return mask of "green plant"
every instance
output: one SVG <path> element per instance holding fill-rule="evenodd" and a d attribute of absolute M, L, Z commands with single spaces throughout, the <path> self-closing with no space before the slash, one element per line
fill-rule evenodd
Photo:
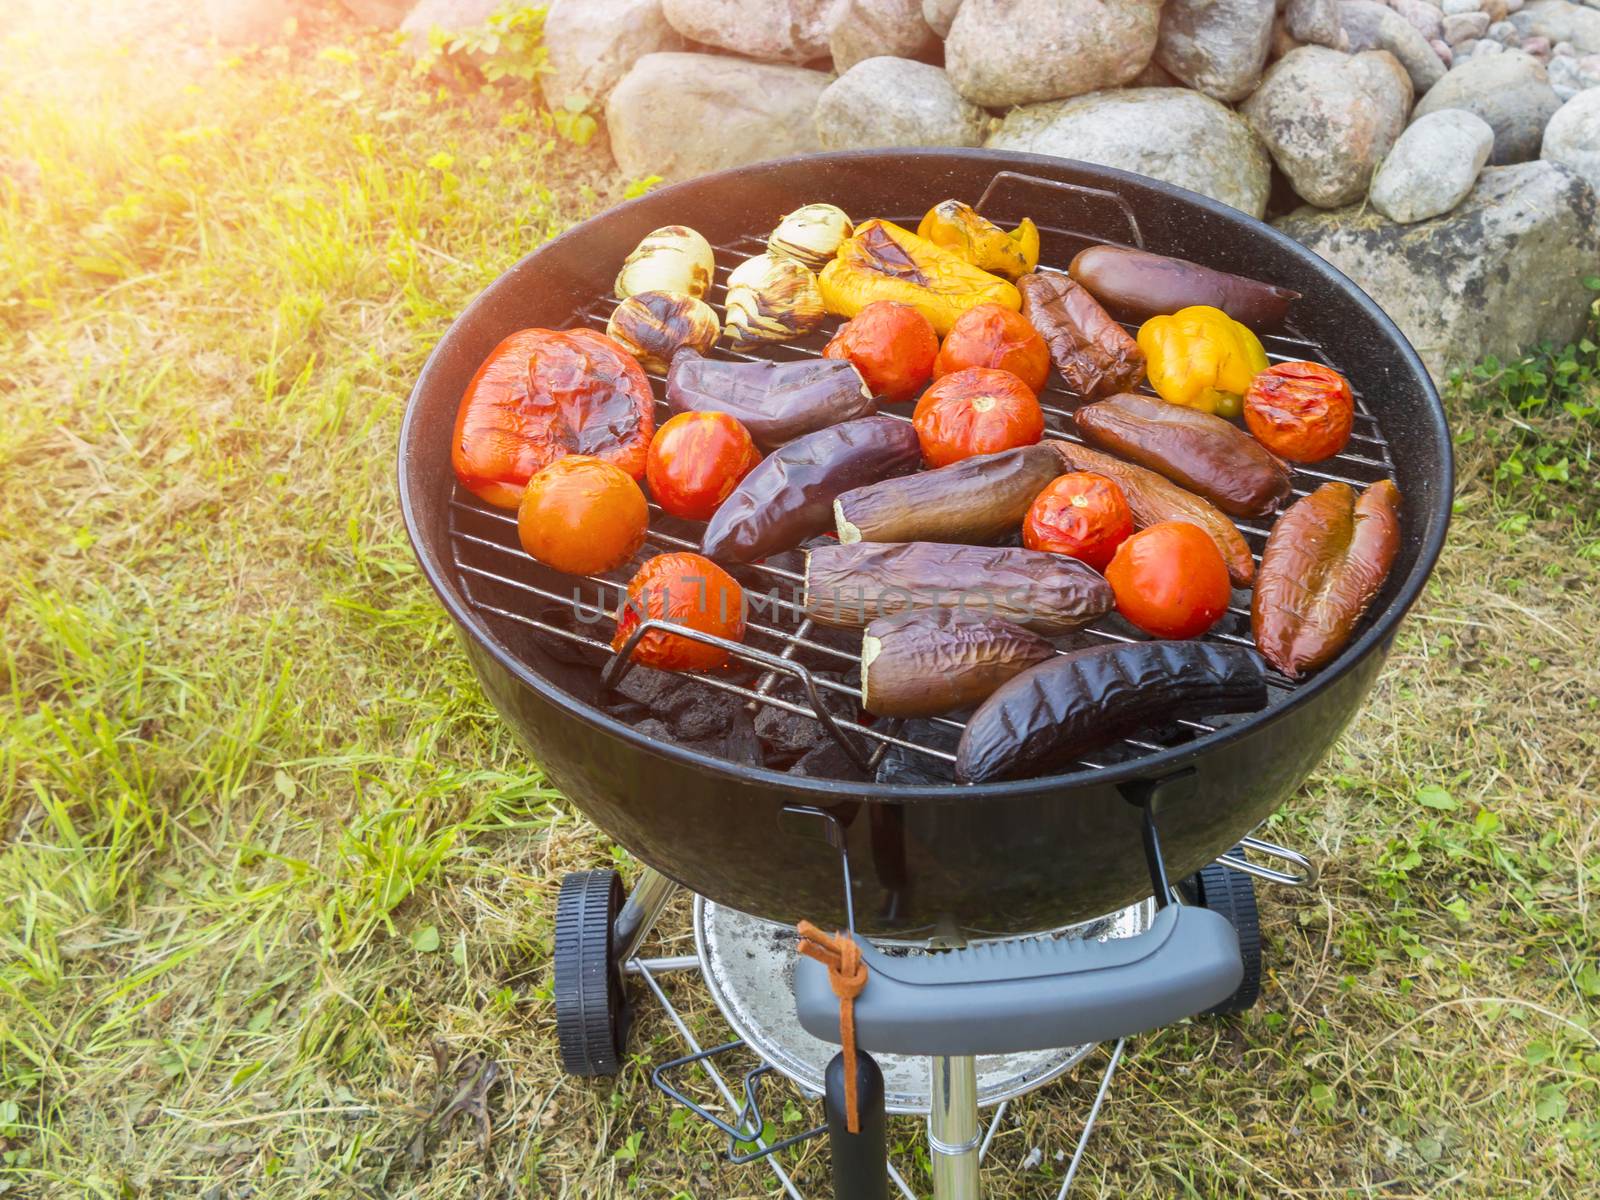
<path fill-rule="evenodd" d="M 453 68 L 475 70 L 491 83 L 512 80 L 530 83 L 547 70 L 547 54 L 542 38 L 547 6 L 509 2 L 494 10 L 484 24 L 451 33 L 434 28 L 429 34 L 429 52 L 418 59 L 417 71 L 426 73 L 447 65 Z"/>

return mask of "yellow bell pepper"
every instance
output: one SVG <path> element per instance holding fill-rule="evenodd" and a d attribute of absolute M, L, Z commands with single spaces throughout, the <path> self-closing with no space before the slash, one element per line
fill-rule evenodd
<path fill-rule="evenodd" d="M 912 305 L 927 317 L 940 337 L 946 336 L 960 314 L 981 303 L 996 303 L 1015 312 L 1021 310 L 1021 296 L 1013 284 L 977 268 L 955 254 L 889 222 L 873 219 L 857 227 L 855 235 L 842 243 L 835 258 L 822 270 L 818 281 L 827 311 L 851 318 L 873 301 L 886 300 Z"/>
<path fill-rule="evenodd" d="M 941 202 L 925 214 L 917 230 L 917 235 L 953 252 L 980 269 L 1015 280 L 1035 269 L 1039 260 L 1040 244 L 1038 229 L 1030 219 L 1024 218 L 1016 230 L 1009 234 L 979 214 L 968 204 L 954 199 Z"/>
<path fill-rule="evenodd" d="M 1163 401 L 1230 418 L 1242 413 L 1242 398 L 1252 378 L 1269 365 L 1262 343 L 1251 330 L 1212 306 L 1190 306 L 1170 315 L 1151 317 L 1139 328 L 1136 341 L 1146 357 L 1149 380 Z"/>

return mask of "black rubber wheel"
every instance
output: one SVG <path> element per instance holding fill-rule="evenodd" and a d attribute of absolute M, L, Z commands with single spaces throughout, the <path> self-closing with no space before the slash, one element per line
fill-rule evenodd
<path fill-rule="evenodd" d="M 1185 899 L 1199 906 L 1218 912 L 1227 918 L 1237 932 L 1244 972 L 1240 985 L 1233 995 L 1205 1012 L 1209 1015 L 1226 1015 L 1246 1012 L 1259 998 L 1262 974 L 1262 944 L 1254 881 L 1251 876 L 1214 862 L 1183 882 L 1179 887 Z M 1237 847 L 1234 852 L 1237 857 L 1244 857 L 1243 847 Z"/>
<path fill-rule="evenodd" d="M 558 1039 L 563 1067 L 571 1076 L 613 1076 L 621 1069 L 630 1015 L 619 971 L 613 962 L 613 931 L 624 893 L 618 873 L 605 869 L 568 873 L 562 881 L 558 897 L 554 946 L 554 996 Z"/>

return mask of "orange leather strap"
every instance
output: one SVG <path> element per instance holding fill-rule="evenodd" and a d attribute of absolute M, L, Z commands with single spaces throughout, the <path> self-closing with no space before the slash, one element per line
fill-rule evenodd
<path fill-rule="evenodd" d="M 824 933 L 808 921 L 800 921 L 797 927 L 800 939 L 797 948 L 799 952 L 821 963 L 828 969 L 830 986 L 840 1002 L 840 1028 L 845 1074 L 847 1129 L 852 1135 L 860 1132 L 857 1091 L 854 1003 L 866 984 L 868 971 L 861 957 L 860 948 L 854 939 L 842 933 L 831 936 Z"/>

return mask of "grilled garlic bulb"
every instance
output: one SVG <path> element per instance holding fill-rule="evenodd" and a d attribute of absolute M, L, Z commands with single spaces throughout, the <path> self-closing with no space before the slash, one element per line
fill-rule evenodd
<path fill-rule="evenodd" d="M 717 315 L 710 305 L 693 296 L 662 291 L 646 291 L 634 294 L 617 305 L 608 321 L 606 333 L 636 359 L 647 372 L 665 374 L 676 351 L 687 346 L 702 354 L 708 353 L 719 338 L 721 331 Z"/>
<path fill-rule="evenodd" d="M 705 294 L 713 277 L 715 263 L 712 248 L 703 236 L 691 228 L 676 225 L 658 228 L 645 237 L 626 259 L 615 281 L 614 292 L 620 300 L 645 291 L 661 291 L 699 298 Z"/>
<path fill-rule="evenodd" d="M 822 298 L 815 275 L 808 269 L 792 259 L 775 256 L 769 252 L 750 258 L 729 275 L 724 325 L 734 348 L 744 348 L 756 344 L 782 341 L 801 336 L 820 327 L 825 315 Z"/>
<path fill-rule="evenodd" d="M 840 245 L 853 234 L 853 223 L 844 211 L 831 204 L 817 203 L 804 206 L 784 216 L 768 239 L 768 252 L 777 256 L 791 258 L 814 271 L 819 270 L 834 257 Z"/>

